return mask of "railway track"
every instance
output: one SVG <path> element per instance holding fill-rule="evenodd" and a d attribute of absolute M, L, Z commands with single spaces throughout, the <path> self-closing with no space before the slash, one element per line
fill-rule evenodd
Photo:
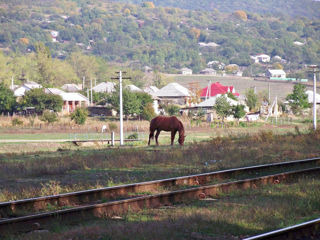
<path fill-rule="evenodd" d="M 320 237 L 320 218 L 310 221 L 306 222 L 296 225 L 277 230 L 262 234 L 244 239 L 245 240 L 280 240 L 284 239 L 293 240 L 300 240 L 315 239 L 319 239 Z"/>
<path fill-rule="evenodd" d="M 175 203 L 211 196 L 216 196 L 221 192 L 227 192 L 234 189 L 243 189 L 265 184 L 274 183 L 289 180 L 303 174 L 315 174 L 320 172 L 320 158 L 308 159 L 281 163 L 261 165 L 207 173 L 147 182 L 83 191 L 52 196 L 28 199 L 16 201 L 0 203 L 0 234 L 7 234 L 17 232 L 24 232 L 31 231 L 34 227 L 39 225 L 44 226 L 49 225 L 52 220 L 61 218 L 70 221 L 95 217 L 110 217 L 124 213 L 130 210 L 133 211 L 145 208 L 153 208 L 165 205 L 171 205 Z M 224 183 L 217 183 L 217 180 L 225 179 L 238 178 L 238 180 Z M 145 193 L 149 191 L 154 191 L 160 188 L 163 193 L 153 194 Z M 57 209 L 53 211 L 48 211 L 48 206 Z M 135 195 L 143 192 L 143 196 Z"/>

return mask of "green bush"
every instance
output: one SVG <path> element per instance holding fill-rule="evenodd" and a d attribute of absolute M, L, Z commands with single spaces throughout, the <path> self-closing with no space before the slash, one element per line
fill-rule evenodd
<path fill-rule="evenodd" d="M 45 110 L 40 118 L 41 121 L 46 122 L 49 124 L 54 122 L 58 121 L 58 117 L 56 113 L 54 112 L 48 111 L 50 110 Z"/>
<path fill-rule="evenodd" d="M 118 127 L 117 128 L 117 124 L 113 123 L 109 123 L 109 129 L 112 133 L 112 131 L 116 131 Z"/>
<path fill-rule="evenodd" d="M 152 119 L 156 116 L 155 111 L 154 113 L 154 109 L 151 103 L 148 103 L 143 109 L 141 116 L 142 119 L 150 121 Z"/>
<path fill-rule="evenodd" d="M 129 139 L 138 139 L 138 133 L 134 133 L 130 135 L 126 138 Z"/>
<path fill-rule="evenodd" d="M 23 125 L 23 121 L 17 118 L 16 118 L 11 121 L 12 126 L 19 126 Z"/>
<path fill-rule="evenodd" d="M 167 110 L 165 111 L 169 114 L 167 115 L 174 116 L 178 115 L 180 108 L 179 106 L 175 105 L 168 105 L 165 110 Z"/>
<path fill-rule="evenodd" d="M 85 124 L 88 114 L 88 113 L 87 109 L 83 108 L 77 108 L 71 115 L 71 120 L 74 120 L 76 124 L 82 125 Z"/>

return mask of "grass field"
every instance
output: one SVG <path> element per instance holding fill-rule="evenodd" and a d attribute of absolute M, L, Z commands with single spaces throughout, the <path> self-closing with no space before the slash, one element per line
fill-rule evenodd
<path fill-rule="evenodd" d="M 17 153 L 7 152 L 0 155 L 0 182 L 1 186 L 0 201 L 4 201 L 57 193 L 107 186 L 117 184 L 138 182 L 185 175 L 250 165 L 299 159 L 320 156 L 319 132 L 304 133 L 298 129 L 291 128 L 286 134 L 277 132 L 267 131 L 246 132 L 234 134 L 230 132 L 226 134 L 226 129 L 219 129 L 225 136 L 218 136 L 217 129 L 211 133 L 215 136 L 210 139 L 210 133 L 206 132 L 190 134 L 189 139 L 184 148 L 177 145 L 173 147 L 168 146 L 169 140 L 168 136 L 163 135 L 160 142 L 161 146 L 146 146 L 147 139 L 137 145 L 124 147 L 107 148 L 101 146 L 93 148 L 78 148 L 68 145 L 60 146 L 57 151 L 30 152 L 37 145 L 21 144 L 10 144 L 13 149 L 28 148 L 30 153 Z M 213 164 L 207 164 L 215 160 Z M 50 148 L 50 145 L 44 147 Z"/>
<path fill-rule="evenodd" d="M 79 225 L 62 225 L 58 223 L 47 233 L 40 234 L 38 233 L 28 234 L 13 238 L 28 240 L 35 239 L 58 240 L 66 239 L 89 240 L 98 239 L 102 240 L 111 239 L 202 239 L 210 240 L 227 239 L 233 240 L 255 235 L 293 225 L 319 217 L 320 213 L 320 205 L 319 201 L 320 195 L 320 181 L 319 177 L 301 177 L 293 183 L 285 184 L 270 185 L 254 189 L 244 190 L 238 190 L 225 194 L 221 194 L 217 197 L 204 200 L 198 200 L 188 203 L 179 204 L 172 207 L 163 207 L 156 209 L 149 209 L 143 210 L 137 213 L 131 213 L 121 216 L 117 216 L 119 220 L 106 219 L 102 220 L 100 219 L 89 221 Z"/>
<path fill-rule="evenodd" d="M 188 88 L 190 87 L 190 83 L 198 82 L 201 88 L 207 87 L 209 79 L 212 83 L 216 82 L 220 82 L 222 85 L 233 86 L 235 87 L 236 91 L 242 95 L 244 95 L 246 91 L 251 88 L 256 88 L 257 93 L 263 91 L 268 91 L 268 82 L 262 81 L 256 81 L 252 78 L 245 77 L 229 76 L 224 77 L 208 76 L 187 76 L 175 75 L 174 80 L 178 83 Z M 293 83 L 281 82 L 270 82 L 271 101 L 273 101 L 277 96 L 279 100 L 284 101 L 284 100 L 288 94 L 292 93 L 294 85 Z M 307 86 L 308 89 L 311 89 L 311 86 Z"/>

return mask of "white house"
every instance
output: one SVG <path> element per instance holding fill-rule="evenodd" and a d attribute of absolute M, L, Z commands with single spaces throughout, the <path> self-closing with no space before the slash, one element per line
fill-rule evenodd
<path fill-rule="evenodd" d="M 200 74 L 211 75 L 216 76 L 216 70 L 215 70 L 211 68 L 206 68 L 200 71 Z"/>
<path fill-rule="evenodd" d="M 153 106 L 154 110 L 157 115 L 160 114 L 159 107 L 160 98 L 158 97 L 157 97 L 156 93 L 160 90 L 155 86 L 148 86 L 143 89 L 144 92 L 147 93 L 152 96 L 153 102 Z"/>
<path fill-rule="evenodd" d="M 100 83 L 91 89 L 95 92 L 101 92 L 110 93 L 115 91 L 115 83 L 111 82 L 104 82 Z"/>
<path fill-rule="evenodd" d="M 14 96 L 19 97 L 20 97 L 24 96 L 26 92 L 32 89 L 37 88 L 42 88 L 42 85 L 39 84 L 35 82 L 30 81 L 28 82 L 27 82 L 23 84 L 19 87 L 14 90 Z"/>
<path fill-rule="evenodd" d="M 270 62 L 270 56 L 265 54 L 257 54 L 259 55 L 251 56 L 249 57 L 254 60 L 255 63 L 263 62 L 262 63 Z"/>
<path fill-rule="evenodd" d="M 182 75 L 192 75 L 192 70 L 188 68 L 182 68 L 180 71 Z"/>
<path fill-rule="evenodd" d="M 55 88 L 46 88 L 45 91 L 47 93 L 55 95 L 60 95 L 63 100 L 64 104 L 63 105 L 62 112 L 65 113 L 70 113 L 74 111 L 77 107 L 85 107 L 89 106 L 89 102 L 88 98 L 79 93 L 73 92 L 65 92 L 59 89 Z"/>
<path fill-rule="evenodd" d="M 183 105 L 187 104 L 188 101 L 187 101 L 191 96 L 192 95 L 190 91 L 186 88 L 177 83 L 173 82 L 165 86 L 158 91 L 156 92 L 156 96 L 160 98 L 161 102 L 171 103 L 176 104 Z"/>
<path fill-rule="evenodd" d="M 77 92 L 82 90 L 82 87 L 80 85 L 74 84 L 64 84 L 61 88 L 66 91 L 69 92 Z"/>
<path fill-rule="evenodd" d="M 52 31 L 54 30 L 50 31 L 51 36 L 52 40 L 52 42 L 57 42 L 57 39 L 55 39 L 59 36 L 59 32 L 57 31 Z"/>
<path fill-rule="evenodd" d="M 313 91 L 309 90 L 305 92 L 308 96 L 308 101 L 309 103 L 313 103 Z M 320 95 L 316 93 L 316 104 L 320 104 Z"/>
<path fill-rule="evenodd" d="M 204 43 L 206 42 L 200 42 L 197 44 L 201 47 L 210 47 L 214 48 L 219 46 L 220 45 L 214 42 Z"/>
<path fill-rule="evenodd" d="M 266 73 L 266 76 L 272 78 L 270 77 L 275 78 L 286 78 L 286 74 L 283 70 L 279 69 L 268 69 Z"/>
<path fill-rule="evenodd" d="M 132 92 L 143 92 L 143 90 L 134 85 L 130 84 L 132 85 L 127 85 L 125 88 Z"/>

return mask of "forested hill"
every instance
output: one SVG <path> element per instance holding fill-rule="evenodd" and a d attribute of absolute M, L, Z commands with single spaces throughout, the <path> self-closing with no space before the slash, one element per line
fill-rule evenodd
<path fill-rule="evenodd" d="M 263 53 L 272 56 L 279 56 L 286 61 L 285 69 L 290 70 L 300 68 L 306 64 L 318 64 L 320 60 L 320 19 L 294 18 L 283 16 L 269 16 L 241 11 L 237 11 L 230 13 L 224 13 L 217 11 L 196 11 L 165 7 L 154 7 L 152 1 L 137 5 L 111 2 L 107 0 L 0 0 L 0 56 L 2 52 L 7 56 L 25 56 L 30 57 L 30 65 L 34 62 L 33 56 L 37 51 L 38 42 L 43 42 L 50 52 L 48 56 L 65 61 L 70 61 L 73 53 L 88 55 L 92 57 L 117 64 L 125 65 L 135 69 L 143 69 L 146 65 L 160 71 L 174 73 L 178 72 L 180 68 L 187 67 L 192 69 L 196 73 L 206 67 L 209 61 L 218 61 L 228 64 L 237 64 L 244 68 L 253 64 L 249 56 Z M 0 62 L 0 75 L 9 69 Z M 28 68 L 19 70 L 25 75 Z M 14 67 L 20 66 L 16 63 Z"/>
<path fill-rule="evenodd" d="M 222 12 L 233 12 L 237 10 L 242 10 L 253 13 L 264 14 L 271 14 L 277 16 L 285 15 L 305 17 L 312 18 L 320 18 L 320 2 L 313 0 L 197 0 L 154 0 L 153 2 L 156 6 L 160 6 L 173 7 L 192 10 L 198 10 L 211 11 L 217 9 Z M 122 2 L 129 3 L 141 4 L 144 0 L 113 0 Z"/>

